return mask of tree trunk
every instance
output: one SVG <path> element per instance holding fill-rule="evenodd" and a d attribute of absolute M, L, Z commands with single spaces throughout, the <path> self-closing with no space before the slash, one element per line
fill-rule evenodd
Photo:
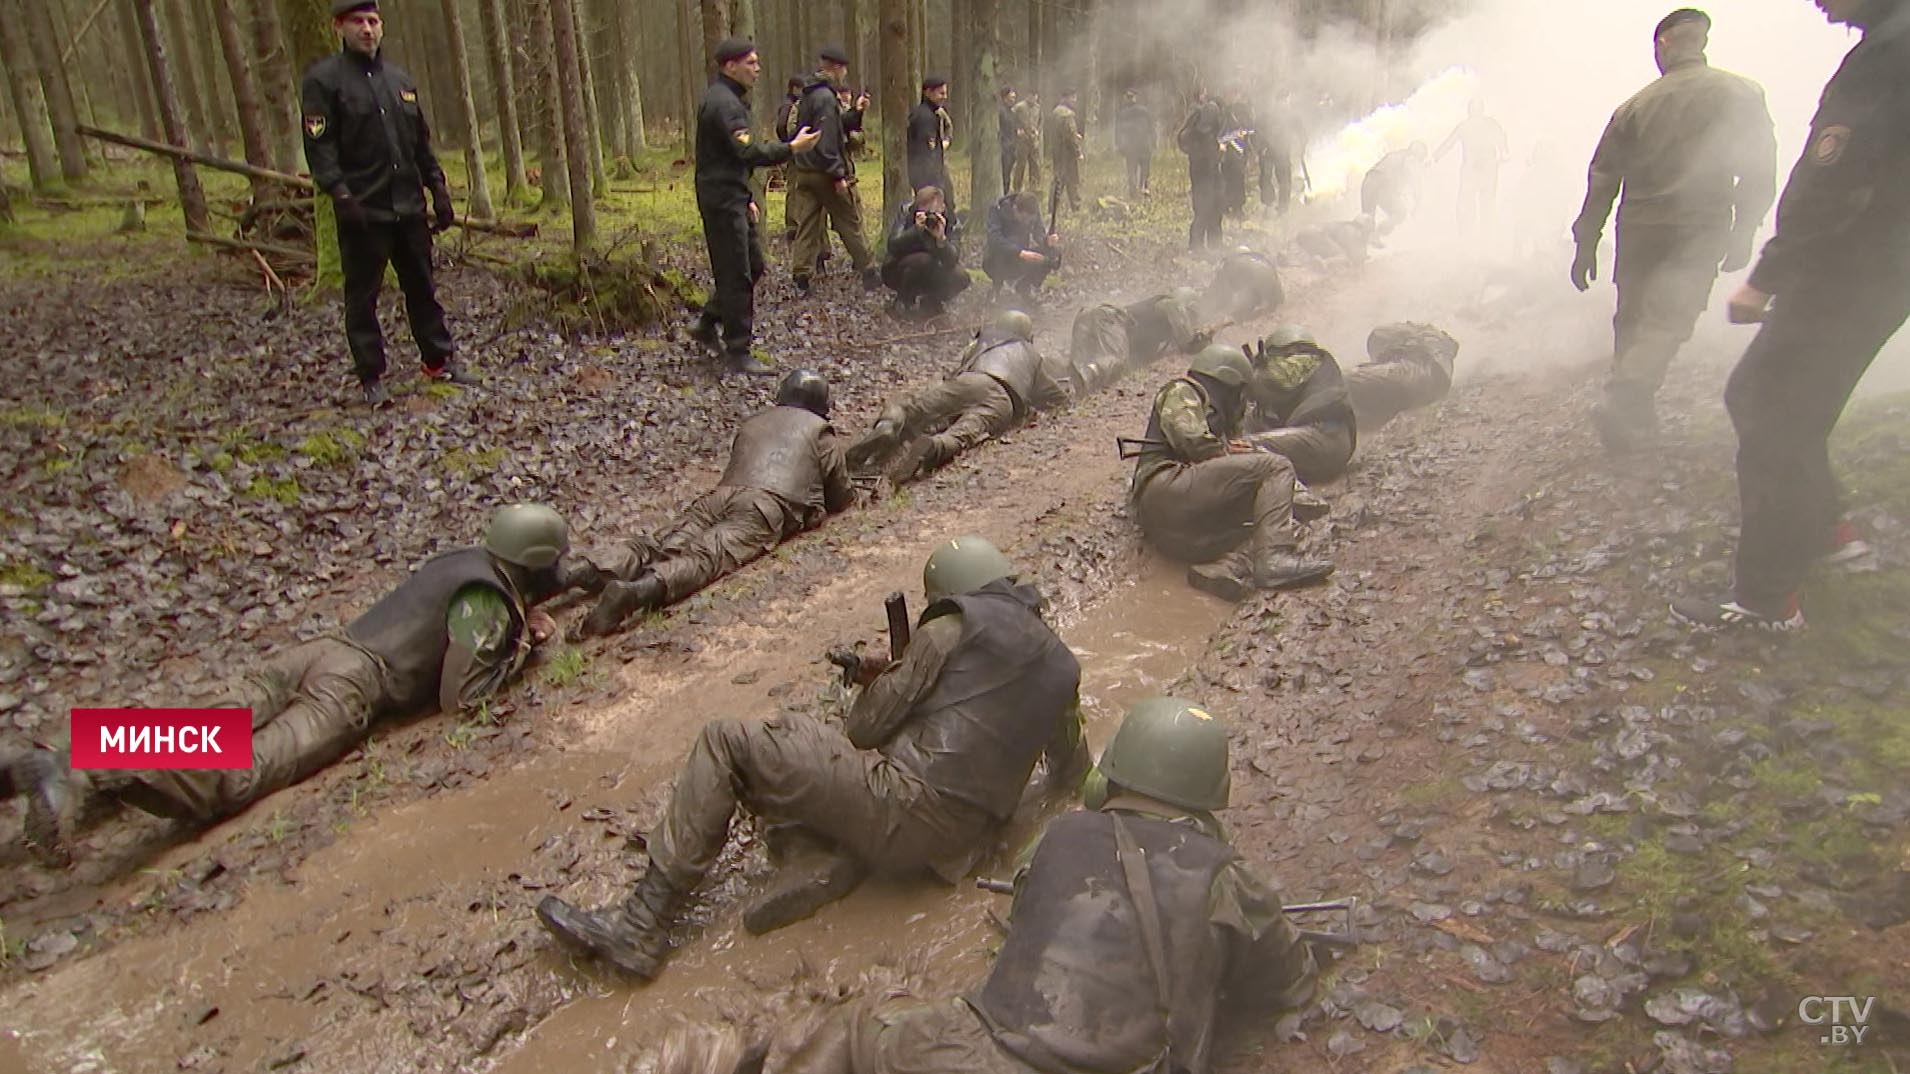
<path fill-rule="evenodd" d="M 599 133 L 605 142 L 605 154 L 616 172 L 622 166 L 616 162 L 628 159 L 633 153 L 628 140 L 627 93 L 628 66 L 622 59 L 626 47 L 623 21 L 616 0 L 578 0 L 593 5 L 592 13 L 607 43 L 605 52 L 594 68 L 594 73 L 600 73 L 604 91 L 603 102 L 608 105 L 605 129 Z"/>
<path fill-rule="evenodd" d="M 100 74 L 98 66 L 85 63 L 86 56 L 78 50 L 82 42 L 73 29 L 64 4 L 55 2 L 49 5 L 53 23 L 55 41 L 62 43 L 59 59 L 75 101 L 75 113 L 90 125 L 98 123 L 92 95 L 92 80 L 97 79 L 103 83 L 110 83 L 110 78 Z M 82 31 L 90 25 L 90 21 L 82 26 Z"/>
<path fill-rule="evenodd" d="M 926 0 L 908 0 L 908 46 L 909 66 L 907 78 L 911 104 L 919 91 L 921 79 L 925 78 L 927 26 Z M 901 116 L 906 117 L 906 110 Z"/>
<path fill-rule="evenodd" d="M 591 140 L 581 82 L 580 51 L 572 0 L 549 0 L 549 18 L 554 31 L 553 43 L 563 135 L 571 196 L 571 210 L 574 254 L 581 262 L 594 243 L 596 225 L 590 172 Z"/>
<path fill-rule="evenodd" d="M 920 0 L 879 0 L 880 59 L 879 100 L 883 160 L 881 197 L 877 205 L 877 220 L 888 221 L 899 206 L 902 193 L 908 189 L 906 173 L 906 132 L 904 119 L 912 101 L 909 74 L 909 8 Z"/>
<path fill-rule="evenodd" d="M 203 101 L 192 65 L 190 48 L 191 24 L 186 12 L 190 0 L 158 0 L 163 6 L 155 11 L 161 16 L 161 32 L 165 34 L 169 57 L 173 60 L 171 71 L 178 103 L 183 109 L 182 116 L 192 147 L 206 149 L 218 155 Z"/>
<path fill-rule="evenodd" d="M 83 142 L 77 132 L 79 120 L 66 70 L 61 61 L 61 44 L 57 37 L 48 0 L 25 0 L 26 17 L 24 28 L 43 92 L 63 178 L 71 182 L 86 179 L 88 171 Z"/>
<path fill-rule="evenodd" d="M 608 0 L 617 20 L 620 46 L 615 57 L 618 66 L 625 74 L 622 91 L 628 150 L 633 155 L 648 149 L 643 102 L 642 73 L 646 66 L 643 62 L 643 36 L 638 30 L 634 5 L 618 0 Z"/>
<path fill-rule="evenodd" d="M 701 14 L 701 51 L 698 58 L 711 65 L 707 70 L 714 72 L 714 54 L 719 43 L 729 35 L 729 0 L 700 0 Z"/>
<path fill-rule="evenodd" d="M 467 62 L 464 31 L 456 0 L 442 0 L 449 60 L 457 91 L 458 112 L 463 130 L 469 189 L 469 215 L 492 220 L 496 214 L 492 204 L 481 141 L 479 120 Z"/>
<path fill-rule="evenodd" d="M 212 0 L 214 20 L 231 83 L 238 118 L 245 162 L 266 169 L 274 166 L 269 147 L 264 116 L 249 59 L 240 34 L 240 27 L 232 0 Z M 259 199 L 260 185 L 256 180 L 253 184 L 254 199 Z"/>
<path fill-rule="evenodd" d="M 953 82 L 950 108 L 955 127 L 954 137 L 973 150 L 972 138 L 977 124 L 972 74 L 974 67 L 974 41 L 968 0 L 948 0 L 949 19 L 947 39 L 952 43 L 952 55 L 947 73 Z"/>
<path fill-rule="evenodd" d="M 598 104 L 593 62 L 590 54 L 589 41 L 584 18 L 584 0 L 566 0 L 566 6 L 570 8 L 572 39 L 575 45 L 574 61 L 581 89 L 586 121 L 585 129 L 588 136 L 588 160 L 594 192 L 607 192 L 608 182 L 602 145 L 604 129 Z"/>
<path fill-rule="evenodd" d="M 1002 196 L 1000 169 L 1000 145 L 995 127 L 1000 71 L 1001 36 L 998 23 L 1002 0 L 965 0 L 967 21 L 956 25 L 956 33 L 970 40 L 971 71 L 965 73 L 971 85 L 972 110 L 967 140 L 971 161 L 971 183 L 967 205 L 973 220 L 985 220 L 987 208 Z"/>
<path fill-rule="evenodd" d="M 341 48 L 340 41 L 332 25 L 327 0 L 278 0 L 285 41 L 289 49 L 290 68 L 301 75 L 312 64 Z"/>
<path fill-rule="evenodd" d="M 477 0 L 495 103 L 506 173 L 505 203 L 514 205 L 524 198 L 528 186 L 517 101 L 517 79 L 512 68 L 511 53 L 503 33 L 504 18 L 501 0 Z"/>
<path fill-rule="evenodd" d="M 294 70 L 281 23 L 277 0 L 251 0 L 253 50 L 256 78 L 264 105 L 267 132 L 273 165 L 277 170 L 297 172 L 302 160 L 301 114 L 297 93 L 298 72 Z"/>
<path fill-rule="evenodd" d="M 188 136 L 174 84 L 165 40 L 153 0 L 132 0 L 135 10 L 155 90 L 156 102 L 166 140 L 173 145 L 188 146 Z M 209 216 L 204 193 L 192 162 L 174 156 L 171 160 L 180 196 L 187 231 L 206 232 L 209 226 Z"/>
<path fill-rule="evenodd" d="M 19 13 L 19 0 L 0 0 L 0 66 L 4 66 L 8 82 L 10 95 L 27 154 L 31 184 L 36 191 L 46 191 L 59 184 L 60 162 L 50 134 L 51 129 L 42 89 L 35 77 L 33 64 Z"/>
<path fill-rule="evenodd" d="M 1022 96 L 1032 93 L 1040 95 L 1043 103 L 1048 104 L 1053 97 L 1049 89 L 1049 80 L 1045 77 L 1043 23 L 1043 14 L 1045 3 L 1041 0 L 1028 0 L 1027 7 L 1028 13 L 1024 76 L 1027 85 Z"/>
<path fill-rule="evenodd" d="M 537 72 L 537 86 L 540 98 L 539 152 L 542 189 L 540 208 L 570 205 L 572 197 L 562 120 L 562 95 L 554 42 L 553 0 L 529 0 L 526 6 L 530 14 L 532 62 Z"/>
<path fill-rule="evenodd" d="M 134 93 L 142 135 L 150 139 L 156 139 L 162 136 L 153 99 L 153 91 L 134 12 L 130 4 L 122 0 L 114 5 L 119 25 L 118 30 L 128 59 L 127 72 Z"/>
<path fill-rule="evenodd" d="M 701 85 L 705 82 L 703 60 L 698 54 L 702 39 L 696 0 L 679 0 L 677 5 L 679 77 L 679 113 L 681 117 L 681 152 L 685 160 L 694 161 L 696 112 Z"/>
<path fill-rule="evenodd" d="M 186 0 L 190 16 L 190 42 L 186 45 L 195 62 L 211 134 L 218 155 L 226 155 L 226 147 L 235 137 L 235 123 L 229 110 L 230 92 L 219 76 L 220 65 L 216 55 L 217 31 L 212 28 L 207 0 Z"/>

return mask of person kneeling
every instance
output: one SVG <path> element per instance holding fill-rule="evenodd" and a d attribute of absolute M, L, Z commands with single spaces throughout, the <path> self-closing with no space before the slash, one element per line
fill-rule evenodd
<path fill-rule="evenodd" d="M 1044 230 L 1035 194 L 1024 192 L 1003 197 L 989 210 L 983 268 L 998 289 L 1002 286 L 1012 287 L 1025 303 L 1031 303 L 1048 275 L 1059 266 L 1059 235 Z"/>
<path fill-rule="evenodd" d="M 881 272 L 884 285 L 895 292 L 890 309 L 899 316 L 927 318 L 938 316 L 971 284 L 969 276 L 959 263 L 955 225 L 945 211 L 946 200 L 940 188 L 926 185 L 916 191 L 914 201 L 900 212 L 890 231 L 886 253 Z"/>

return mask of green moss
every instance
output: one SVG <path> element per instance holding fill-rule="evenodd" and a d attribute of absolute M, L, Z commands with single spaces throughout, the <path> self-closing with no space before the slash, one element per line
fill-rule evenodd
<path fill-rule="evenodd" d="M 1815 793 L 1822 785 L 1821 775 L 1815 765 L 1805 758 L 1787 757 L 1775 757 L 1753 764 L 1749 774 L 1762 790 L 1782 799 L 1792 800 L 1805 798 Z"/>
<path fill-rule="evenodd" d="M 439 464 L 448 472 L 460 478 L 468 478 L 482 472 L 494 470 L 506 457 L 505 449 L 500 446 L 474 451 L 462 448 L 454 449 L 440 457 Z"/>
<path fill-rule="evenodd" d="M 264 475 L 258 475 L 253 478 L 243 490 L 245 495 L 257 499 L 271 499 L 286 505 L 294 505 L 299 501 L 302 491 L 297 479 L 293 477 L 277 478 L 270 478 Z"/>
<path fill-rule="evenodd" d="M 365 437 L 354 429 L 342 428 L 321 430 L 305 437 L 296 448 L 298 452 L 312 459 L 315 464 L 329 468 L 347 468 L 356 462 L 359 452 L 365 444 Z"/>
<path fill-rule="evenodd" d="M 588 668 L 589 661 L 583 650 L 575 646 L 566 645 L 545 663 L 541 672 L 541 678 L 548 685 L 559 688 L 567 687 L 581 678 Z"/>
<path fill-rule="evenodd" d="M 23 403 L 0 411 L 0 425 L 16 428 L 48 430 L 64 427 L 68 418 L 65 412 L 30 403 Z"/>
<path fill-rule="evenodd" d="M 0 566 L 0 585 L 16 586 L 25 591 L 31 592 L 41 589 L 52 582 L 53 576 L 32 563 L 16 560 Z"/>

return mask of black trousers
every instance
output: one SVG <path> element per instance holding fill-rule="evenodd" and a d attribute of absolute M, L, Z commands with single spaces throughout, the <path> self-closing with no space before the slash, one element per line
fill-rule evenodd
<path fill-rule="evenodd" d="M 713 280 L 713 291 L 699 318 L 704 330 L 721 324 L 724 351 L 733 357 L 749 354 L 753 332 L 754 286 L 767 269 L 758 224 L 749 218 L 747 199 L 720 203 L 698 199 Z"/>
<path fill-rule="evenodd" d="M 1848 257 L 1807 277 L 1795 290 L 1782 294 L 1726 383 L 1725 402 L 1740 441 L 1737 458 L 1742 530 L 1735 562 L 1734 599 L 1755 611 L 1780 612 L 1817 557 L 1828 549 L 1842 510 L 1840 490 L 1829 461 L 1828 440 L 1856 386 L 1881 348 L 1910 316 L 1910 249 L 1900 244 L 1883 252 Z"/>
<path fill-rule="evenodd" d="M 968 288 L 971 282 L 967 273 L 958 267 L 945 266 L 928 253 L 914 253 L 886 260 L 882 268 L 882 279 L 885 285 L 895 292 L 898 301 L 909 308 L 924 300 L 936 307 L 944 306 Z"/>
<path fill-rule="evenodd" d="M 1190 157 L 1189 168 L 1192 221 L 1190 225 L 1190 249 L 1203 249 L 1219 243 L 1221 236 L 1222 196 L 1220 172 L 1218 160 L 1196 160 Z"/>
<path fill-rule="evenodd" d="M 1289 152 L 1269 149 L 1263 152 L 1260 163 L 1259 177 L 1259 197 L 1263 206 L 1276 206 L 1278 211 L 1283 213 L 1289 208 L 1292 188 L 1292 158 Z"/>
<path fill-rule="evenodd" d="M 1012 183 L 1016 159 L 1017 149 L 1012 143 L 1000 146 L 1000 161 L 1002 181 L 1002 192 L 1011 193 L 1015 190 Z"/>
<path fill-rule="evenodd" d="M 1148 188 L 1151 169 L 1151 154 L 1137 154 L 1125 156 L 1127 185 L 1129 197 L 1136 197 Z"/>
<path fill-rule="evenodd" d="M 403 293 L 409 324 L 426 370 L 440 370 L 453 357 L 454 345 L 433 285 L 431 233 L 423 216 L 386 222 L 372 222 L 362 227 L 339 226 L 337 236 L 343 278 L 345 330 L 356 376 L 364 385 L 380 380 L 387 368 L 384 340 L 376 312 L 387 264 L 394 270 Z"/>

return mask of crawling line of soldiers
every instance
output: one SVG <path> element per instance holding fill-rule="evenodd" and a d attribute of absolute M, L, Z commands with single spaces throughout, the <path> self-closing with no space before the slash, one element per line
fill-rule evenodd
<path fill-rule="evenodd" d="M 971 535 L 938 545 L 922 571 L 926 606 L 910 630 L 852 663 L 858 692 L 840 724 L 793 714 L 712 721 L 698 735 L 647 847 L 649 866 L 627 897 L 595 910 L 547 897 L 535 911 L 554 938 L 643 980 L 656 976 L 671 953 L 670 933 L 745 812 L 765 821 L 775 878 L 744 910 L 745 927 L 759 934 L 809 916 L 874 875 L 963 879 L 992 854 L 1038 770 L 1047 796 L 1086 792 L 1085 809 L 1056 819 L 1017 872 L 1008 939 L 983 987 L 958 1001 L 888 1001 L 840 1010 L 791 1061 L 802 1071 L 895 1070 L 931 1052 L 995 1070 L 1139 1069 L 1153 1055 L 1199 1070 L 1210 1052 L 1222 998 L 1279 1008 L 1309 997 L 1317 956 L 1287 921 L 1278 898 L 1237 859 L 1213 813 L 1228 804 L 1227 732 L 1215 715 L 1188 701 L 1158 697 L 1134 707 L 1097 765 L 1082 743 L 1078 660 L 1042 617 L 1042 596 L 989 540 Z M 0 796 L 27 799 L 26 841 L 45 859 L 63 861 L 72 824 L 90 802 L 114 802 L 187 822 L 210 823 L 317 772 L 363 742 L 379 719 L 474 708 L 510 681 L 557 626 L 539 605 L 573 590 L 602 594 L 575 630 L 589 635 L 619 630 L 634 612 L 674 602 L 852 504 L 858 470 L 905 481 L 1047 410 L 1098 390 L 1171 351 L 1196 353 L 1188 371 L 1157 394 L 1133 480 L 1133 505 L 1144 532 L 1163 551 L 1199 562 L 1203 587 L 1229 595 L 1325 574 L 1292 551 L 1293 507 L 1301 479 L 1328 481 L 1346 468 L 1358 425 L 1438 400 L 1449 386 L 1456 343 L 1424 325 L 1383 326 L 1368 340 L 1375 362 L 1349 375 L 1303 330 L 1285 328 L 1247 350 L 1213 344 L 1211 327 L 1269 310 L 1281 300 L 1270 262 L 1246 252 L 1228 260 L 1204 297 L 1185 289 L 1124 306 L 1093 305 L 1077 316 L 1066 361 L 1042 355 L 1025 314 L 1004 314 L 975 336 L 946 380 L 886 406 L 867 434 L 847 442 L 830 428 L 828 383 L 806 370 L 785 377 L 773 407 L 742 422 L 722 479 L 659 533 L 574 551 L 565 519 L 544 505 L 512 505 L 496 512 L 481 544 L 436 555 L 342 630 L 275 654 L 233 700 L 253 710 L 255 766 L 244 771 L 75 771 L 64 751 L 37 749 L 0 761 Z"/>

